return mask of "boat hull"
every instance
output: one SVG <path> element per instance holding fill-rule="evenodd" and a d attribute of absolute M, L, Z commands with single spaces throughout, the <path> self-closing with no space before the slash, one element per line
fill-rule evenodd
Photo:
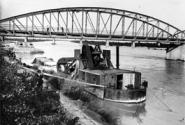
<path fill-rule="evenodd" d="M 146 101 L 146 97 L 141 97 L 143 98 L 133 99 L 135 100 L 131 99 L 130 100 L 128 99 L 122 100 L 118 100 L 112 99 L 104 98 L 104 100 L 110 101 L 118 103 L 125 103 L 130 104 L 137 103 L 141 103 Z"/>
<path fill-rule="evenodd" d="M 130 89 L 124 90 L 120 90 L 108 88 L 86 88 L 85 90 L 95 96 L 101 99 L 114 102 L 121 103 L 140 103 L 146 101 L 146 90 L 145 88 L 141 89 L 136 89 L 128 90 Z"/>

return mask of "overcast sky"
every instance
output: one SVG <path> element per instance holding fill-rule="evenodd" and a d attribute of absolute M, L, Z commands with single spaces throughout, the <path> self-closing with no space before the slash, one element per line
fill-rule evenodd
<path fill-rule="evenodd" d="M 183 30 L 185 29 L 185 0 L 0 0 L 0 18 L 4 18 L 17 15 L 17 14 L 21 14 L 33 11 L 55 8 L 83 6 L 89 6 L 108 7 L 122 9 L 141 13 L 158 18 L 175 26 Z"/>

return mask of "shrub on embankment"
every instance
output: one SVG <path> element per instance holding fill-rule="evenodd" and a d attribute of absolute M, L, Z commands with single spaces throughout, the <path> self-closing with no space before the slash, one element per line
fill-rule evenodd
<path fill-rule="evenodd" d="M 93 95 L 84 90 L 84 88 L 82 87 L 76 86 L 72 86 L 72 87 L 64 92 L 64 96 L 65 95 L 74 100 L 81 100 L 83 106 L 85 106 L 87 108 L 85 112 L 89 115 L 93 117 L 97 120 L 101 120 L 101 123 L 107 125 L 116 125 L 117 123 L 116 119 L 114 118 L 113 117 L 111 113 L 105 110 L 97 103 L 96 102 L 98 101 L 97 97 L 96 97 Z M 95 116 L 92 115 L 96 114 L 96 119 Z"/>
<path fill-rule="evenodd" d="M 54 91 L 41 91 L 41 88 L 38 88 L 37 84 L 38 80 L 38 76 L 35 74 L 24 71 L 22 72 L 17 72 L 21 70 L 20 69 L 16 63 L 11 64 L 11 63 L 5 61 L 4 58 L 5 55 L 0 52 L 0 121 L 0 125 L 23 125 L 21 124 L 28 125 L 37 125 L 35 124 L 44 125 L 74 125 L 76 121 L 76 119 L 71 119 L 66 115 L 66 111 L 60 106 L 59 97 L 59 95 Z M 0 51 L 3 49 L 1 47 Z"/>
<path fill-rule="evenodd" d="M 84 102 L 89 103 L 90 101 L 90 95 L 84 91 L 83 92 L 83 88 L 77 87 L 73 87 L 75 86 L 72 87 L 68 90 L 67 90 L 63 93 L 70 98 L 74 100 L 78 100 L 79 99 Z"/>

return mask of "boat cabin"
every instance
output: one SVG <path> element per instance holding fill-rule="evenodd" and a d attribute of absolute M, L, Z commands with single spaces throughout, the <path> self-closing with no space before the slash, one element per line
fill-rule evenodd
<path fill-rule="evenodd" d="M 124 90 L 127 89 L 139 88 L 141 84 L 141 73 L 139 72 L 132 71 L 119 69 L 115 69 L 101 70 L 90 70 L 84 69 L 86 70 L 80 69 L 79 70 L 79 78 L 77 78 L 81 81 L 93 84 L 100 85 L 104 86 L 108 88 Z"/>

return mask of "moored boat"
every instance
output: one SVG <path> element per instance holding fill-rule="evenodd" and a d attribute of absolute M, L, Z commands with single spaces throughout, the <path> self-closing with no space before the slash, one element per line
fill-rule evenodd
<path fill-rule="evenodd" d="M 14 52 L 19 53 L 26 53 L 35 54 L 39 54 L 44 53 L 44 51 L 40 49 L 34 47 L 32 43 L 24 42 L 17 42 L 13 45 L 12 46 L 14 50 Z"/>
<path fill-rule="evenodd" d="M 55 61 L 51 58 L 43 57 L 37 57 L 33 60 L 32 64 L 32 68 L 33 67 L 43 72 L 52 73 L 50 74 L 55 73 L 56 73 L 56 62 L 53 62 Z"/>
<path fill-rule="evenodd" d="M 136 71 L 127 70 L 114 68 L 111 61 L 111 54 L 110 50 L 101 50 L 99 45 L 91 46 L 93 45 L 83 45 L 81 50 L 75 50 L 75 56 L 73 57 L 62 58 L 58 60 L 57 65 L 57 69 L 58 73 L 67 75 L 69 79 L 74 79 L 74 80 L 88 83 L 90 85 L 87 87 L 85 87 L 85 91 L 86 91 L 94 95 L 99 98 L 110 101 L 124 103 L 135 103 L 144 102 L 146 99 L 146 93 L 148 84 L 147 80 L 142 82 L 141 77 L 141 73 Z"/>

